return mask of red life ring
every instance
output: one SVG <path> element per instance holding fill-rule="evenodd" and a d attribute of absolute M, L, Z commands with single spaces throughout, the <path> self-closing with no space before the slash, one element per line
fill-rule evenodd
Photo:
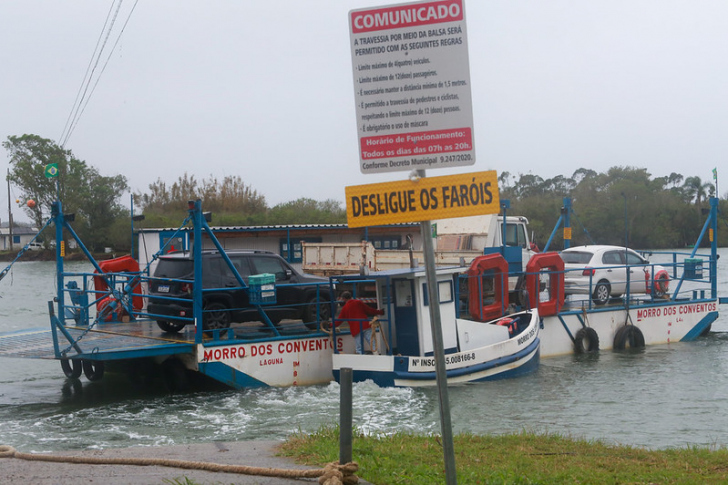
<path fill-rule="evenodd" d="M 117 303 L 116 307 L 112 310 L 109 310 L 107 314 L 104 316 L 103 320 L 107 322 L 111 321 L 116 312 L 117 320 L 121 321 L 123 317 L 127 315 L 126 308 L 121 304 L 110 295 L 103 298 L 97 303 L 97 314 L 99 315 L 110 305 L 112 301 L 116 301 Z"/>
<path fill-rule="evenodd" d="M 654 281 L 651 285 L 650 282 L 650 270 L 645 270 L 646 293 L 651 294 L 654 287 L 655 294 L 661 296 L 667 294 L 669 287 L 669 275 L 666 270 L 662 269 L 655 274 Z"/>
<path fill-rule="evenodd" d="M 488 321 L 502 316 L 508 304 L 509 289 L 508 284 L 508 263 L 501 254 L 494 253 L 476 257 L 468 270 L 469 305 L 470 317 L 478 321 Z M 494 301 L 489 305 L 482 305 L 482 275 L 487 271 L 494 271 Z"/>
<path fill-rule="evenodd" d="M 139 273 L 139 263 L 129 255 L 108 260 L 100 261 L 99 266 L 104 273 Z M 105 279 L 100 275 L 94 277 L 94 286 L 98 294 L 108 291 L 108 286 Z M 143 296 L 135 295 L 132 300 L 133 310 L 138 311 L 142 309 L 144 304 L 144 300 Z M 132 289 L 132 293 L 141 293 L 141 287 L 139 282 Z M 100 306 L 103 299 L 97 302 L 97 311 L 101 310 Z"/>
<path fill-rule="evenodd" d="M 546 316 L 558 314 L 564 304 L 565 295 L 564 292 L 564 262 L 558 253 L 553 252 L 535 254 L 528 262 L 526 268 L 526 286 L 529 297 L 529 303 L 531 308 L 538 308 L 539 316 Z M 542 270 L 548 270 L 550 299 L 546 301 L 539 301 L 540 285 L 540 274 Z"/>
<path fill-rule="evenodd" d="M 503 317 L 496 322 L 496 325 L 503 326 L 507 327 L 509 332 L 510 337 L 511 335 L 512 337 L 515 331 L 515 320 L 511 318 L 507 317 Z"/>

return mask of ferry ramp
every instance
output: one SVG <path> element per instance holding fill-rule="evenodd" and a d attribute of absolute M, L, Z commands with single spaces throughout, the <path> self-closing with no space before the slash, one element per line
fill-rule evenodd
<path fill-rule="evenodd" d="M 195 346 L 194 326 L 176 334 L 163 333 L 152 321 L 135 321 L 126 323 L 113 323 L 99 324 L 90 329 L 84 326 L 66 326 L 65 328 L 80 349 L 84 358 L 106 361 L 193 353 Z M 0 335 L 0 357 L 8 357 L 42 359 L 56 359 L 52 329 L 47 327 L 23 330 Z M 58 331 L 59 349 L 70 357 L 78 356 L 78 351 Z"/>

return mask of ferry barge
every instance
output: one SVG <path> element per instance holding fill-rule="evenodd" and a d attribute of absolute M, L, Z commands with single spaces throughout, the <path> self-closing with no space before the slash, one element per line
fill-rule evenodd
<path fill-rule="evenodd" d="M 189 323 L 178 333 L 165 332 L 157 326 L 155 315 L 147 313 L 145 288 L 149 283 L 149 266 L 139 269 L 127 258 L 108 263 L 95 261 L 72 228 L 58 200 L 52 207 L 52 216 L 43 230 L 56 227 L 57 297 L 48 303 L 50 327 L 0 335 L 0 356 L 57 359 L 65 375 L 72 379 L 84 374 L 88 380 L 99 380 L 107 368 L 136 368 L 140 361 L 161 366 L 182 388 L 191 373 L 201 374 L 234 388 L 322 384 L 334 380 L 336 370 L 354 353 L 354 338 L 343 328 L 332 329 L 320 315 L 336 315 L 337 301 L 318 301 L 314 321 L 289 320 L 273 323 L 265 312 L 274 302 L 250 299 L 261 314 L 261 321 L 233 325 L 228 328 L 204 329 L 204 291 L 196 273 L 192 290 L 195 306 Z M 627 294 L 599 307 L 588 298 L 579 300 L 576 295 L 565 295 L 563 281 L 566 272 L 557 254 L 547 252 L 530 260 L 521 274 L 523 284 L 512 290 L 509 286 L 510 264 L 498 254 L 485 254 L 468 266 L 444 270 L 452 284 L 452 323 L 487 323 L 515 313 L 537 314 L 538 352 L 530 355 L 541 358 L 578 352 L 591 352 L 693 340 L 707 331 L 718 316 L 720 300 L 717 294 L 717 199 L 712 198 L 710 215 L 692 252 L 659 254 L 670 274 L 669 298 L 656 298 L 656 291 L 646 295 Z M 190 203 L 188 215 L 179 230 L 191 222 L 194 229 L 194 255 L 201 255 L 203 232 L 221 254 L 225 251 L 207 224 L 199 201 Z M 69 273 L 64 268 L 65 249 L 64 236 L 75 239 L 95 270 L 90 273 Z M 392 356 L 406 337 L 404 329 L 397 330 L 395 320 L 391 328 L 380 328 L 376 342 L 386 335 Z M 389 315 L 395 315 L 396 292 L 383 285 L 374 302 Z M 340 286 L 354 282 L 332 276 L 326 284 L 328 295 L 336 295 Z M 242 290 L 261 296 L 261 288 L 246 285 L 233 266 Z M 709 254 L 697 252 L 704 238 L 710 242 Z M 427 359 L 428 350 L 424 347 L 411 358 Z M 358 278 L 362 281 L 388 277 L 374 274 Z M 531 369 L 539 360 L 519 359 L 532 364 L 521 370 Z M 461 351 L 453 344 L 448 351 L 452 355 Z M 320 312 L 321 305 L 330 305 L 328 311 Z M 418 340 L 425 346 L 425 333 Z M 382 345 L 376 352 L 387 354 Z M 8 271 L 9 267 L 0 273 L 0 280 Z"/>

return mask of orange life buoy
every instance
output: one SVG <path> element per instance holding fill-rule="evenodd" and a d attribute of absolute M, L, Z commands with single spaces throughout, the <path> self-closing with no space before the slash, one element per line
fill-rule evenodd
<path fill-rule="evenodd" d="M 100 261 L 99 266 L 104 273 L 139 273 L 139 263 L 129 255 L 108 260 Z M 94 284 L 96 291 L 100 293 L 108 291 L 108 286 L 105 279 L 100 275 L 94 277 Z M 133 309 L 136 311 L 142 310 L 144 303 L 144 298 L 140 295 L 134 295 L 132 303 Z M 132 287 L 132 293 L 140 293 L 141 289 L 140 282 Z M 97 302 L 97 311 L 101 310 L 100 306 L 103 299 Z"/>
<path fill-rule="evenodd" d="M 503 317 L 496 322 L 496 325 L 503 326 L 507 327 L 509 332 L 509 336 L 513 336 L 515 331 L 515 320 L 511 318 L 507 317 Z"/>
<path fill-rule="evenodd" d="M 494 253 L 476 257 L 468 270 L 469 308 L 471 318 L 480 321 L 488 321 L 497 318 L 503 314 L 508 302 L 508 263 L 501 254 Z M 494 301 L 489 305 L 483 305 L 482 290 L 482 276 L 487 271 L 494 271 Z"/>
<path fill-rule="evenodd" d="M 652 293 L 653 286 L 657 295 L 664 295 L 668 292 L 669 288 L 669 275 L 666 270 L 662 269 L 655 274 L 654 281 L 651 285 L 650 282 L 650 271 L 645 269 L 645 274 L 646 292 L 648 295 Z"/>
<path fill-rule="evenodd" d="M 116 313 L 117 319 L 120 320 L 127 315 L 126 309 L 116 300 L 110 295 L 103 298 L 97 303 L 97 314 L 101 314 L 112 302 L 112 301 L 116 301 L 117 303 L 116 307 L 112 310 L 107 310 L 109 313 L 105 314 L 103 320 L 108 322 L 112 320 L 114 313 Z"/>
<path fill-rule="evenodd" d="M 540 316 L 556 315 L 560 311 L 564 304 L 564 262 L 558 253 L 553 252 L 535 254 L 528 262 L 526 268 L 526 286 L 529 297 L 529 303 L 532 308 L 538 308 Z M 550 299 L 546 301 L 539 301 L 540 285 L 540 274 L 543 269 L 548 270 Z"/>

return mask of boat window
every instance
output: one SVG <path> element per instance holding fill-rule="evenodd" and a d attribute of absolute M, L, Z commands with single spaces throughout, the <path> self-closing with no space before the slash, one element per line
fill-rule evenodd
<path fill-rule="evenodd" d="M 453 290 L 452 281 L 438 281 L 438 291 L 439 303 L 448 303 L 453 301 Z M 424 306 L 429 306 L 429 296 L 427 287 L 427 283 L 423 283 L 423 294 Z"/>
<path fill-rule="evenodd" d="M 592 253 L 575 251 L 565 251 L 560 253 L 561 258 L 568 264 L 588 264 L 593 256 Z"/>

